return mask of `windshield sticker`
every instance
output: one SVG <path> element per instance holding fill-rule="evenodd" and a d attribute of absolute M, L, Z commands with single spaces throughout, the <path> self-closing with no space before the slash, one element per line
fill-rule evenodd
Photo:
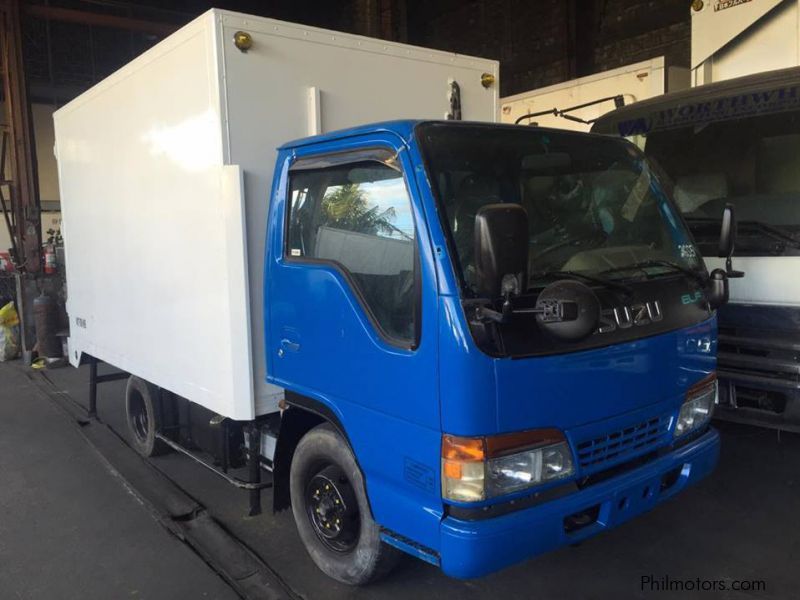
<path fill-rule="evenodd" d="M 763 114 L 786 111 L 800 108 L 800 84 L 768 90 L 762 90 L 713 99 L 709 101 L 693 102 L 671 106 L 642 117 L 618 122 L 619 133 L 624 137 L 643 135 L 659 130 L 671 129 Z"/>
<path fill-rule="evenodd" d="M 727 9 L 747 3 L 752 0 L 716 0 L 714 7 L 714 11 L 716 12 Z"/>
<path fill-rule="evenodd" d="M 649 171 L 645 166 L 633 187 L 625 202 L 621 208 L 620 213 L 622 217 L 630 222 L 634 221 L 639 210 L 648 192 L 650 185 L 650 176 Z"/>
<path fill-rule="evenodd" d="M 696 258 L 696 251 L 693 245 L 689 244 L 680 244 L 678 246 L 681 258 L 686 259 L 692 259 Z"/>

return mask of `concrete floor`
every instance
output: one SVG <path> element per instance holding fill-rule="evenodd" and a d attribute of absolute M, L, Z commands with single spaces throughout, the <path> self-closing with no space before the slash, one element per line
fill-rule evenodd
<path fill-rule="evenodd" d="M 782 598 L 798 596 L 800 577 L 796 566 L 800 551 L 800 526 L 796 517 L 800 455 L 800 436 L 744 427 L 722 426 L 723 446 L 720 466 L 713 476 L 652 513 L 573 548 L 565 548 L 479 580 L 464 582 L 448 579 L 435 568 L 408 557 L 388 579 L 370 587 L 355 589 L 332 582 L 318 572 L 299 542 L 289 512 L 274 516 L 267 511 L 259 517 L 246 518 L 247 496 L 220 481 L 212 474 L 174 453 L 151 461 L 264 560 L 297 596 L 312 599 L 377 598 L 487 598 L 646 598 L 650 597 L 711 598 Z M 729 587 L 734 580 L 764 580 L 767 590 L 756 592 L 685 592 L 678 595 L 641 588 L 642 577 L 677 580 L 717 580 Z M 110 383 L 100 386 L 100 418 L 126 436 L 123 407 L 123 383 Z M 57 388 L 85 404 L 87 373 L 68 368 L 46 373 Z M 11 396 L 27 398 L 34 393 L 21 384 Z M 95 542 L 80 541 L 81 552 L 92 553 Z M 163 569 L 151 577 L 155 581 L 168 577 Z M 35 424 L 18 425 L 33 433 Z M 14 465 L 3 455 L 1 465 Z M 175 593 L 171 598 L 193 597 Z M 19 523 L 20 530 L 34 525 Z M 265 508 L 270 497 L 265 492 Z M 4 587 L 0 571 L 0 590 Z M 23 519 L 35 519 L 29 513 Z"/>
<path fill-rule="evenodd" d="M 106 599 L 115 598 L 159 599 L 193 598 L 230 599 L 239 597 L 200 558 L 163 528 L 85 441 L 78 430 L 47 398 L 37 392 L 23 371 L 0 362 L 0 599 Z"/>

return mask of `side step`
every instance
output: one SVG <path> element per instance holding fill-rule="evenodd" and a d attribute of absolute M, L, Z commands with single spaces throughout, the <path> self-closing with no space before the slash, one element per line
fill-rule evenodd
<path fill-rule="evenodd" d="M 181 445 L 158 432 L 155 437 L 160 440 L 174 450 L 183 454 L 206 468 L 222 478 L 230 484 L 240 489 L 249 490 L 259 490 L 273 487 L 272 482 L 248 482 L 232 476 L 206 461 Z M 272 468 L 262 464 L 261 468 L 271 472 Z"/>

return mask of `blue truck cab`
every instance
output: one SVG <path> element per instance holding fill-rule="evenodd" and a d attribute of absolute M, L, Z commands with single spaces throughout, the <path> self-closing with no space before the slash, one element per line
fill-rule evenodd
<path fill-rule="evenodd" d="M 718 460 L 719 436 L 709 425 L 716 397 L 716 307 L 726 300 L 719 278 L 709 277 L 683 220 L 642 152 L 622 139 L 538 128 L 471 123 L 398 121 L 360 127 L 290 142 L 279 148 L 267 226 L 264 305 L 268 381 L 287 390 L 274 460 L 275 508 L 292 507 L 300 537 L 316 564 L 330 576 L 351 584 L 363 584 L 387 572 L 402 551 L 440 567 L 448 576 L 476 578 L 561 546 L 578 542 L 652 509 L 710 473 Z"/>

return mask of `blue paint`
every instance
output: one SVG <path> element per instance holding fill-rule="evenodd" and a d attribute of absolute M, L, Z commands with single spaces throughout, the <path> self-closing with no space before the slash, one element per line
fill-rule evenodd
<path fill-rule="evenodd" d="M 474 522 L 461 521 L 448 517 L 442 521 L 441 566 L 444 572 L 453 577 L 468 578 L 478 577 L 565 545 L 575 543 L 617 526 L 652 509 L 710 473 L 717 463 L 719 452 L 719 437 L 716 431 L 710 431 L 696 441 L 647 465 L 555 501 L 500 517 Z M 563 528 L 564 517 L 600 505 L 598 521 L 569 535 Z M 660 492 L 662 477 L 677 468 L 682 470 L 678 481 L 664 493 Z"/>
<path fill-rule="evenodd" d="M 708 473 L 717 461 L 718 435 L 712 431 L 681 449 L 666 452 L 658 459 L 560 499 L 495 518 L 465 523 L 447 515 L 447 504 L 441 497 L 441 434 L 488 435 L 544 427 L 562 428 L 575 453 L 578 442 L 661 415 L 674 419 L 688 388 L 715 369 L 716 318 L 692 327 L 600 349 L 527 359 L 492 358 L 479 350 L 472 339 L 458 295 L 459 289 L 446 239 L 414 135 L 415 122 L 399 121 L 331 133 L 286 144 L 279 151 L 268 218 L 268 240 L 265 255 L 265 329 L 268 381 L 321 403 L 335 415 L 345 430 L 364 476 L 373 517 L 388 533 L 384 541 L 426 560 L 438 553 L 444 572 L 457 577 L 479 576 L 547 550 L 588 537 L 640 514 Z M 411 350 L 392 345 L 377 333 L 344 275 L 332 265 L 290 262 L 283 255 L 289 167 L 295 160 L 313 155 L 379 147 L 396 152 L 412 202 L 411 215 L 417 227 L 421 322 L 419 344 Z M 563 517 L 594 504 L 601 504 L 601 521 L 578 534 L 564 533 Z M 643 500 L 642 489 L 677 467 L 686 472 L 668 492 Z M 654 442 L 661 449 L 671 444 L 671 428 Z M 603 465 L 612 466 L 638 455 L 633 451 Z M 299 351 L 278 353 L 284 343 L 299 344 Z M 631 498 L 624 512 L 616 505 L 623 496 Z M 592 468 L 579 467 L 575 477 L 591 474 Z M 508 497 L 484 503 L 507 502 Z"/>

